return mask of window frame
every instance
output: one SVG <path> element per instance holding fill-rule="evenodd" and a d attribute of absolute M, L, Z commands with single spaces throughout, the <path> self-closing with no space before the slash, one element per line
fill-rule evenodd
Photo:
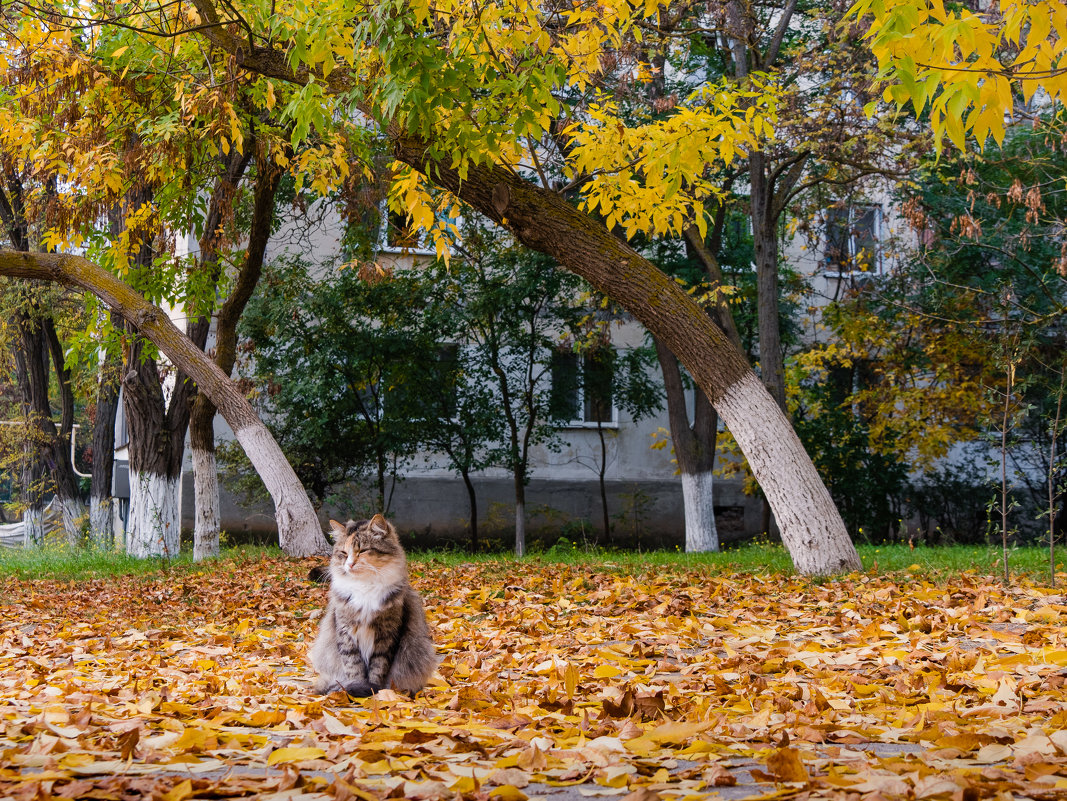
<path fill-rule="evenodd" d="M 553 352 L 549 370 L 550 394 L 555 391 L 555 360 L 563 355 L 576 359 L 577 375 L 578 379 L 574 388 L 574 407 L 580 416 L 556 423 L 560 429 L 571 430 L 619 429 L 619 410 L 614 400 L 614 391 L 610 405 L 610 419 L 600 421 L 584 419 L 587 407 L 585 374 L 592 354 L 588 352 L 577 352 L 569 349 L 565 350 L 559 349 Z M 607 346 L 615 350 L 612 345 Z M 611 380 L 614 382 L 614 373 Z"/>
<path fill-rule="evenodd" d="M 883 271 L 883 259 L 881 249 L 883 241 L 883 210 L 881 204 L 871 203 L 850 203 L 843 208 L 834 206 L 824 209 L 822 275 L 833 278 L 881 275 Z M 858 241 L 854 229 L 856 221 L 871 212 L 875 213 L 871 229 L 874 246 L 872 253 L 871 268 L 867 270 L 855 269 L 841 269 L 841 263 L 831 264 L 827 253 L 830 247 L 830 237 L 831 223 L 829 217 L 831 213 L 846 211 L 847 259 L 854 265 L 857 254 L 863 249 L 857 247 Z"/>
<path fill-rule="evenodd" d="M 378 241 L 378 248 L 379 252 L 396 255 L 431 256 L 436 256 L 436 251 L 433 246 L 426 241 L 426 232 L 419 230 L 417 236 L 417 244 L 413 246 L 390 244 L 389 235 L 392 228 L 391 221 L 394 215 L 400 216 L 391 210 L 387 200 L 383 200 L 379 206 L 379 217 L 380 221 Z"/>

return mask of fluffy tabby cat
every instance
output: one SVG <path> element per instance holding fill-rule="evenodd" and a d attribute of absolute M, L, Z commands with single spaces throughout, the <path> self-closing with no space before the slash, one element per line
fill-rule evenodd
<path fill-rule="evenodd" d="M 368 696 L 385 687 L 412 693 L 421 689 L 438 664 L 420 597 L 409 585 L 405 555 L 394 527 L 379 513 L 368 521 L 349 521 L 346 525 L 330 520 L 336 542 L 329 567 L 329 604 L 322 618 L 318 635 L 310 651 L 311 662 L 318 675 L 314 691 L 325 694 L 342 688 L 354 697 Z M 326 577 L 314 570 L 312 579 Z"/>

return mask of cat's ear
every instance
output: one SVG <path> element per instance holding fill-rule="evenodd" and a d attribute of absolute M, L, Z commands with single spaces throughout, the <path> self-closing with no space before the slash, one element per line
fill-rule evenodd
<path fill-rule="evenodd" d="M 377 514 L 369 521 L 368 526 L 372 532 L 384 536 L 389 533 L 389 524 L 381 513 Z"/>
<path fill-rule="evenodd" d="M 332 535 L 335 542 L 340 542 L 346 534 L 346 529 L 345 525 L 335 520 L 330 519 L 330 526 Z"/>

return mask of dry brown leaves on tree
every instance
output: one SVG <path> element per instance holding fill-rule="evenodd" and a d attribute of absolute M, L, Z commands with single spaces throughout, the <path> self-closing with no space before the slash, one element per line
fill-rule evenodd
<path fill-rule="evenodd" d="M 858 576 L 823 584 L 780 577 L 721 576 L 667 569 L 632 576 L 609 567 L 538 565 L 442 567 L 416 564 L 414 583 L 424 596 L 443 662 L 432 686 L 412 700 L 387 691 L 364 701 L 311 696 L 305 654 L 325 592 L 302 581 L 310 562 L 268 560 L 214 565 L 200 574 L 73 582 L 9 581 L 0 588 L 0 798 L 186 799 L 238 797 L 368 799 L 391 797 L 489 799 L 621 797 L 637 800 L 692 797 L 833 798 L 1050 799 L 1067 797 L 1067 702 L 1064 598 L 1032 585 L 1006 589 L 990 580 L 966 576 L 938 585 L 907 577 Z"/>

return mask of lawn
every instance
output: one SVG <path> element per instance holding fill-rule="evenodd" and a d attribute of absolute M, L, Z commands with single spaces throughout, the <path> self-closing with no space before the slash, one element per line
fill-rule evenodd
<path fill-rule="evenodd" d="M 618 797 L 637 799 L 701 797 L 712 792 L 729 797 L 902 798 L 1062 797 L 1067 791 L 1065 599 L 1043 579 L 1019 578 L 1006 587 L 993 577 L 991 552 L 981 549 L 962 559 L 967 573 L 921 550 L 872 548 L 863 555 L 895 570 L 817 582 L 792 577 L 780 564 L 764 570 L 726 553 L 723 561 L 673 554 L 583 556 L 553 552 L 525 561 L 440 554 L 412 559 L 413 584 L 423 593 L 443 661 L 432 685 L 412 700 L 386 691 L 369 700 L 311 696 L 305 656 L 325 596 L 303 579 L 312 562 L 250 550 L 201 566 L 183 563 L 153 570 L 79 578 L 21 577 L 6 554 L 0 580 L 0 798 L 242 798 L 446 798 L 489 799 Z"/>

